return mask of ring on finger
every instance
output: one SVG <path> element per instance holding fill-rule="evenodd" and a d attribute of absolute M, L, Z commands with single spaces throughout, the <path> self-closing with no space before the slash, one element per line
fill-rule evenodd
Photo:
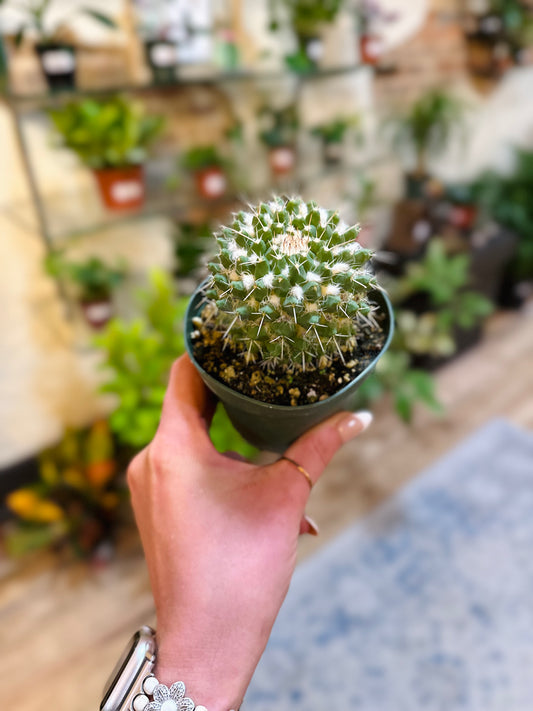
<path fill-rule="evenodd" d="M 309 486 L 310 490 L 313 488 L 313 482 L 310 475 L 305 468 L 292 459 L 286 456 L 282 456 L 279 460 L 284 460 L 290 463 L 295 466 L 298 470 L 305 478 Z"/>

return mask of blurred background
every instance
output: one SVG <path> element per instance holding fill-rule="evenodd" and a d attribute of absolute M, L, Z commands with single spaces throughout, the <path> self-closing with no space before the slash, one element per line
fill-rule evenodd
<path fill-rule="evenodd" d="M 533 428 L 533 4 L 526 0 L 199 0 L 0 0 L 0 369 L 1 619 L 9 622 L 6 694 L 20 711 L 48 704 L 71 711 L 95 706 L 107 671 L 134 626 L 154 620 L 150 593 L 125 491 L 126 462 L 154 436 L 171 362 L 184 351 L 181 323 L 189 295 L 206 274 L 205 265 L 214 249 L 212 234 L 234 211 L 277 193 L 301 195 L 340 212 L 345 222 L 362 224 L 360 242 L 376 251 L 374 266 L 396 305 L 397 330 L 392 347 L 360 392 L 361 406 L 373 410 L 376 422 L 366 435 L 337 456 L 314 495 L 309 510 L 323 530 L 319 540 L 302 542 L 301 557 L 306 558 L 489 420 L 499 416 L 529 431 Z M 217 447 L 264 459 L 234 432 L 223 411 L 218 411 L 211 432 Z M 509 704 L 490 708 L 523 709 Z"/>

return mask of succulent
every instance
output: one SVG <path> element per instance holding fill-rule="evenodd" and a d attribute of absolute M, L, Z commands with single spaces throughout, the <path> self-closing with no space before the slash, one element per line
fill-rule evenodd
<path fill-rule="evenodd" d="M 334 357 L 343 361 L 357 345 L 358 338 L 364 333 L 381 330 L 369 292 L 378 286 L 369 268 L 372 252 L 358 244 L 359 225 L 348 227 L 336 213 L 296 197 L 288 199 L 277 197 L 252 209 L 235 214 L 232 224 L 222 228 L 216 235 L 220 249 L 216 259 L 209 264 L 210 278 L 205 292 L 207 303 L 202 313 L 203 322 L 223 333 L 224 345 L 242 354 L 245 363 L 257 362 L 269 370 L 282 363 L 299 370 L 327 367 Z"/>

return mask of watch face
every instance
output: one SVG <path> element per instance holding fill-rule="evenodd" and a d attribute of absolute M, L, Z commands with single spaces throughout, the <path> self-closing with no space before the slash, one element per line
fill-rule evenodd
<path fill-rule="evenodd" d="M 155 662 L 155 632 L 149 627 L 145 626 L 135 633 L 125 649 L 108 680 L 105 687 L 100 707 L 100 711 L 117 711 L 124 707 L 124 702 L 132 688 L 143 672 L 149 673 Z"/>

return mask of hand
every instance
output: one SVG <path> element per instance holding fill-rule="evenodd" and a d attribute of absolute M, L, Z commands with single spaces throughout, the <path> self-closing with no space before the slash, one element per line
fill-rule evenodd
<path fill-rule="evenodd" d="M 303 515 L 310 490 L 304 475 L 292 464 L 284 460 L 262 467 L 216 452 L 207 431 L 215 405 L 187 356 L 182 357 L 173 365 L 159 428 L 153 442 L 132 461 L 128 473 L 133 508 L 144 548 L 158 617 L 158 657 L 156 676 L 163 683 L 185 681 L 187 694 L 211 711 L 225 711 L 238 708 L 269 637 L 271 629 L 286 594 L 295 565 L 299 533 L 311 530 Z M 365 428 L 371 420 L 370 413 L 341 413 L 305 434 L 287 450 L 287 455 L 306 469 L 315 483 L 338 448 Z"/>

